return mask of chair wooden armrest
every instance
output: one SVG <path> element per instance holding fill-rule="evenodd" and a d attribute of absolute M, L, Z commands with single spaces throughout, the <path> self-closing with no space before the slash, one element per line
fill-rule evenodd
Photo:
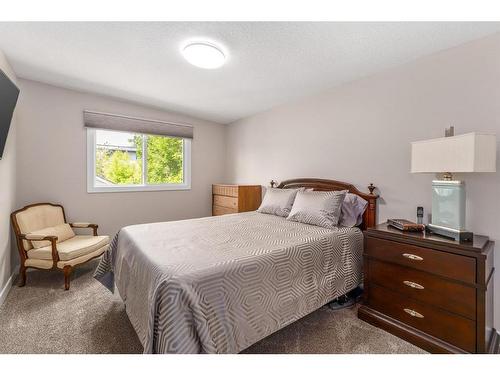
<path fill-rule="evenodd" d="M 34 234 L 20 234 L 19 237 L 20 240 L 37 241 L 50 241 L 51 243 L 51 247 L 52 259 L 54 263 L 54 267 L 56 266 L 58 261 L 59 261 L 59 256 L 58 254 L 56 245 L 58 238 L 57 236 L 47 235 L 49 236 Z"/>
<path fill-rule="evenodd" d="M 97 231 L 98 227 L 98 225 L 96 224 L 85 222 L 76 222 L 72 223 L 69 223 L 69 225 L 73 228 L 92 228 L 93 230 L 93 235 L 96 236 L 98 235 Z"/>
<path fill-rule="evenodd" d="M 56 242 L 58 238 L 59 237 L 50 235 L 32 234 L 20 234 L 19 237 L 24 240 L 35 241 L 51 241 L 53 238 Z"/>

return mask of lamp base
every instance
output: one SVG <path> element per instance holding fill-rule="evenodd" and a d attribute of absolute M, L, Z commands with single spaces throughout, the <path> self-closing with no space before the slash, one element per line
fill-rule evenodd
<path fill-rule="evenodd" d="M 436 225 L 432 224 L 427 225 L 428 230 L 435 234 L 447 237 L 452 238 L 456 241 L 463 242 L 468 242 L 473 240 L 473 232 L 459 230 L 451 228 Z"/>

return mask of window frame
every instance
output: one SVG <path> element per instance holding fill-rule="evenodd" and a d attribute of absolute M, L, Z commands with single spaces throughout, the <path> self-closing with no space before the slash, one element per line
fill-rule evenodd
<path fill-rule="evenodd" d="M 142 163 L 142 184 L 111 186 L 107 187 L 95 186 L 96 139 L 96 130 L 101 130 L 119 132 L 116 130 L 101 129 L 91 128 L 87 128 L 87 193 L 127 192 L 152 191 L 164 191 L 187 190 L 191 190 L 191 146 L 192 140 L 189 138 L 183 138 L 183 174 L 184 182 L 180 184 L 146 184 L 147 163 Z M 143 154 L 145 159 L 146 151 L 146 142 L 143 142 Z M 147 136 L 149 134 L 137 133 L 132 134 L 138 134 Z M 132 133 L 128 131 L 126 133 Z"/>

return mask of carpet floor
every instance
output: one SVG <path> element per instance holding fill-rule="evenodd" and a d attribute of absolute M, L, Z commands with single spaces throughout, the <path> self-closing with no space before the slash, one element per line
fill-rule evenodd
<path fill-rule="evenodd" d="M 117 294 L 112 294 L 91 276 L 96 266 L 96 260 L 74 270 L 70 291 L 63 291 L 63 277 L 61 272 L 53 271 L 36 271 L 28 272 L 28 281 L 24 288 L 13 286 L 5 302 L 0 308 L 0 353 L 142 353 L 142 347 L 126 314 L 123 303 Z M 335 312 L 324 307 L 292 324 L 248 348 L 245 353 L 426 353 L 420 349 L 386 332 L 357 319 L 356 315 L 357 307 Z"/>

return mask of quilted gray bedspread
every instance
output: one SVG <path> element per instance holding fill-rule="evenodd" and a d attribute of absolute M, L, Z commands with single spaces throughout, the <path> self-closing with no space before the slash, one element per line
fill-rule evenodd
<path fill-rule="evenodd" d="M 327 229 L 290 221 L 278 216 L 251 212 L 246 213 L 179 221 L 136 225 L 123 228 L 115 237 L 109 249 L 103 256 L 94 276 L 113 291 L 115 283 L 125 304 L 127 313 L 144 347 L 144 353 L 237 353 L 274 332 L 308 314 L 335 298 L 355 288 L 362 281 L 362 258 L 363 236 L 358 228 Z"/>

